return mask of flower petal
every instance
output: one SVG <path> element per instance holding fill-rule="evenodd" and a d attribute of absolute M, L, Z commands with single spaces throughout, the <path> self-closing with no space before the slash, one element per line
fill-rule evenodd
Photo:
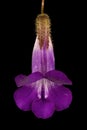
<path fill-rule="evenodd" d="M 60 71 L 55 70 L 51 70 L 53 71 L 50 71 L 45 74 L 46 78 L 56 83 L 58 84 L 56 85 L 64 85 L 62 84 L 67 85 L 72 85 L 72 83 L 64 73 Z"/>
<path fill-rule="evenodd" d="M 54 101 L 56 106 L 56 110 L 59 111 L 63 110 L 67 108 L 68 108 L 71 103 L 72 99 L 72 94 L 70 90 L 69 89 L 62 86 L 55 86 L 55 87 L 51 89 L 50 95 L 51 99 L 52 97 Z"/>
<path fill-rule="evenodd" d="M 48 118 L 52 116 L 55 110 L 55 108 L 54 103 L 46 99 L 47 100 L 43 99 L 45 100 L 39 99 L 37 99 L 33 101 L 32 106 L 32 111 L 36 116 L 36 117 L 44 119 Z"/>
<path fill-rule="evenodd" d="M 31 104 L 36 95 L 35 92 L 34 88 L 30 87 L 32 86 L 25 87 L 27 86 L 24 86 L 20 88 L 15 91 L 14 95 L 14 99 L 16 103 L 16 104 L 18 107 L 19 108 L 24 111 L 30 110 L 31 108 Z"/>
<path fill-rule="evenodd" d="M 36 72 L 34 73 L 33 73 L 27 76 L 21 74 L 19 75 L 15 78 L 16 85 L 19 87 L 26 85 L 30 85 L 30 84 L 39 80 L 43 78 L 43 76 L 40 72 Z"/>
<path fill-rule="evenodd" d="M 21 82 L 25 80 L 24 79 L 28 76 L 21 74 L 17 76 L 16 75 L 15 80 L 17 87 L 21 87 Z"/>

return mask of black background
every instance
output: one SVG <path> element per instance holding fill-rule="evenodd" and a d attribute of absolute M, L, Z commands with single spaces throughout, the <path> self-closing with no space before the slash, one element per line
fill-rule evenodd
<path fill-rule="evenodd" d="M 2 5 L 1 13 L 2 17 L 1 19 L 2 25 L 1 23 L 2 28 L 1 37 L 2 41 L 1 42 L 1 49 L 0 53 L 1 61 L 0 65 L 1 73 L 0 71 L 1 78 L 0 93 L 0 110 L 2 122 L 4 123 L 8 122 L 7 125 L 8 126 L 12 128 L 16 128 L 21 127 L 25 129 L 33 129 L 33 127 L 43 129 L 43 128 L 48 129 L 53 127 L 53 129 L 71 128 L 75 128 L 81 125 L 82 120 L 81 115 L 82 117 L 81 106 L 80 94 L 81 86 L 80 81 L 81 75 L 80 77 L 81 71 L 81 45 L 79 44 L 79 40 L 81 43 L 81 36 L 80 38 L 81 28 L 79 18 L 81 15 L 81 8 L 78 3 L 77 1 L 77 3 L 73 1 L 57 1 L 46 0 L 45 5 L 45 12 L 50 16 L 52 25 L 52 37 L 54 49 L 55 57 L 55 61 L 56 69 L 65 72 L 70 79 L 72 80 L 73 84 L 72 86 L 66 86 L 69 87 L 73 94 L 73 100 L 71 106 L 67 109 L 61 112 L 55 112 L 53 116 L 50 118 L 45 120 L 39 119 L 36 118 L 31 111 L 29 112 L 24 112 L 18 109 L 14 102 L 13 95 L 14 92 L 17 88 L 14 79 L 15 76 L 21 73 L 26 75 L 30 73 L 31 73 L 31 61 L 32 51 L 35 40 L 36 35 L 35 34 L 35 20 L 36 16 L 40 13 L 40 10 L 41 0 L 29 0 L 28 3 L 24 1 L 16 2 L 18 1 L 12 1 L 3 2 Z M 13 123 L 12 127 L 11 126 L 11 122 Z"/>

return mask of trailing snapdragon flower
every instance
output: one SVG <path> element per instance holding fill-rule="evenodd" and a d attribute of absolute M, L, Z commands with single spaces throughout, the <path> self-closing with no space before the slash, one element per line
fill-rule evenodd
<path fill-rule="evenodd" d="M 61 111 L 69 107 L 70 104 L 72 100 L 72 94 L 70 90 L 67 88 L 63 86 L 66 85 L 72 85 L 72 83 L 64 73 L 55 69 L 55 60 L 52 42 L 51 37 L 51 26 L 50 19 L 48 15 L 44 13 L 44 0 L 42 0 L 41 12 L 42 13 L 38 15 L 36 19 L 36 38 L 33 50 L 32 57 L 32 72 L 30 75 L 26 76 L 21 74 L 16 77 L 15 80 L 16 84 L 18 87 L 14 94 L 14 99 L 16 104 L 21 110 L 26 111 L 32 110 L 32 111 L 36 116 L 36 117 L 44 119 L 48 118 L 52 116 L 55 110 L 57 111 Z"/>

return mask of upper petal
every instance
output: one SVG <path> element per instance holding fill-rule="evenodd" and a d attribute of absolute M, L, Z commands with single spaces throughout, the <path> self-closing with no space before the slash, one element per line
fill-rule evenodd
<path fill-rule="evenodd" d="M 56 85 L 64 85 L 62 84 L 67 85 L 72 85 L 71 79 L 70 81 L 68 78 L 63 72 L 55 70 L 51 70 L 53 71 L 50 71 L 45 74 L 46 78 L 56 83 L 58 84 Z"/>
<path fill-rule="evenodd" d="M 30 84 L 39 80 L 43 78 L 43 75 L 39 72 L 35 72 L 27 76 L 21 74 L 17 76 L 16 76 L 15 80 L 16 84 L 18 87 L 26 85 L 30 85 Z"/>
<path fill-rule="evenodd" d="M 50 101 L 52 100 L 45 99 L 47 100 L 43 99 L 45 100 L 37 99 L 33 101 L 32 106 L 32 111 L 36 116 L 36 117 L 44 119 L 48 118 L 52 116 L 55 110 L 54 102 Z"/>
<path fill-rule="evenodd" d="M 24 86 L 20 88 L 15 91 L 14 95 L 14 99 L 16 104 L 21 110 L 26 111 L 31 109 L 31 104 L 36 95 L 36 93 L 35 89 L 30 86 L 26 87 L 27 86 Z"/>

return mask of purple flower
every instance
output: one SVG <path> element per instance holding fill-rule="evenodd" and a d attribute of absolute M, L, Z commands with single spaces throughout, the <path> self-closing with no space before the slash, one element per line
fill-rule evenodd
<path fill-rule="evenodd" d="M 36 19 L 36 32 L 37 34 L 35 44 L 33 49 L 32 58 L 32 74 L 31 74 L 27 76 L 21 74 L 16 77 L 15 80 L 16 84 L 18 87 L 14 94 L 14 99 L 16 104 L 21 110 L 26 111 L 32 110 L 36 117 L 44 119 L 48 118 L 52 116 L 55 110 L 57 111 L 61 111 L 69 107 L 70 104 L 72 100 L 72 95 L 71 91 L 67 88 L 62 85 L 72 85 L 72 83 L 64 73 L 60 71 L 55 70 L 55 61 L 53 49 L 50 32 L 50 20 L 48 15 L 43 13 L 39 15 L 38 15 Z"/>

